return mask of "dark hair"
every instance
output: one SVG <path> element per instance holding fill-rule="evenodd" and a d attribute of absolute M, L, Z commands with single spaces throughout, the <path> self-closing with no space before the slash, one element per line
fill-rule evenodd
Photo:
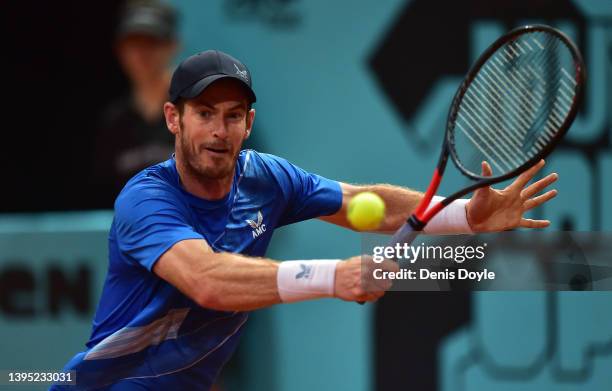
<path fill-rule="evenodd" d="M 185 99 L 181 97 L 180 96 L 174 104 L 177 108 L 180 116 L 182 116 L 184 112 L 185 103 Z"/>

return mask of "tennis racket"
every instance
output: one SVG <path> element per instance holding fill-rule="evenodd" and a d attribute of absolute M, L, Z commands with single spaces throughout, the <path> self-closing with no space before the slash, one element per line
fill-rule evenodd
<path fill-rule="evenodd" d="M 568 37 L 558 30 L 546 25 L 529 25 L 512 30 L 495 41 L 479 58 L 467 74 L 456 93 L 451 105 L 440 156 L 428 189 L 414 212 L 392 237 L 388 246 L 412 243 L 431 219 L 453 201 L 479 188 L 492 185 L 517 176 L 548 155 L 569 129 L 575 117 L 582 98 L 582 90 L 585 79 L 585 67 L 578 49 Z M 458 170 L 465 176 L 474 182 L 430 207 L 431 202 L 441 182 L 449 156 Z M 492 165 L 493 176 L 481 176 L 481 161 L 487 161 Z"/>
<path fill-rule="evenodd" d="M 585 67 L 578 49 L 568 37 L 558 30 L 546 25 L 531 25 L 515 29 L 496 40 L 480 57 L 469 71 L 455 95 L 448 116 L 446 131 L 439 160 L 426 193 L 414 212 L 405 223 L 392 237 L 390 245 L 398 243 L 411 243 L 433 217 L 453 201 L 479 188 L 492 185 L 517 176 L 547 156 L 566 133 L 574 120 L 582 98 L 582 90 L 585 79 Z M 430 207 L 431 202 L 441 182 L 449 156 L 458 170 L 474 182 Z M 485 177 L 480 174 L 482 160 L 492 165 L 494 175 Z"/>

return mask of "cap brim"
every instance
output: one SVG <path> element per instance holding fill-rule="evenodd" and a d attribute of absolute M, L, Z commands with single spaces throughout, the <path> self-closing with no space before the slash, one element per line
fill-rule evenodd
<path fill-rule="evenodd" d="M 252 89 L 241 77 L 232 75 L 220 74 L 208 76 L 200 80 L 180 93 L 178 97 L 181 97 L 189 99 L 193 98 L 199 95 L 209 86 L 214 82 L 221 79 L 229 78 L 237 80 L 241 82 L 250 98 L 250 102 L 252 103 L 256 101 L 256 96 Z"/>

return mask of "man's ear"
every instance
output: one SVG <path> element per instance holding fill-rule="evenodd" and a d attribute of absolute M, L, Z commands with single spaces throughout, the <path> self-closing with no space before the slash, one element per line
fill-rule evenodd
<path fill-rule="evenodd" d="M 252 127 L 254 122 L 255 114 L 255 109 L 251 109 L 247 114 L 247 118 L 246 120 L 247 122 L 245 138 L 246 139 L 250 136 L 252 129 Z"/>
<path fill-rule="evenodd" d="M 178 135 L 180 128 L 180 118 L 179 111 L 177 106 L 170 102 L 166 102 L 163 107 L 166 123 L 169 130 L 173 135 Z"/>

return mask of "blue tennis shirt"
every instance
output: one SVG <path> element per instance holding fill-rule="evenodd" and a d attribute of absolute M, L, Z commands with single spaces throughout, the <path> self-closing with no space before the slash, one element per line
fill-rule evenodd
<path fill-rule="evenodd" d="M 131 389 L 208 390 L 236 347 L 248 315 L 244 312 L 223 312 L 200 307 L 174 287 L 153 273 L 152 268 L 161 255 L 179 241 L 189 239 L 203 239 L 217 252 L 229 252 L 255 256 L 264 256 L 275 228 L 296 222 L 336 212 L 341 207 L 342 195 L 339 183 L 305 171 L 279 157 L 246 149 L 239 154 L 231 190 L 222 200 L 209 201 L 197 197 L 182 189 L 174 158 L 143 170 L 128 182 L 115 202 L 115 214 L 109 236 L 109 266 L 102 294 L 93 323 L 93 330 L 86 350 L 73 357 L 63 369 L 76 371 L 77 386 L 53 386 L 52 390 Z"/>

